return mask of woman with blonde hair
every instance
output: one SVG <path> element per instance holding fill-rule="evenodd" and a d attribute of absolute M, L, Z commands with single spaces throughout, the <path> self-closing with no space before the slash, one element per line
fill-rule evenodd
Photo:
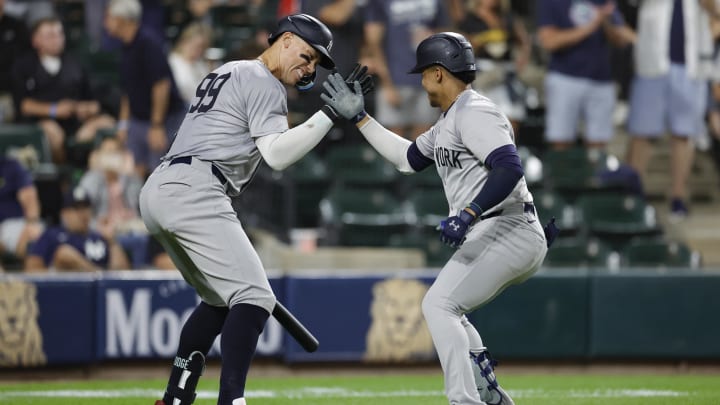
<path fill-rule="evenodd" d="M 178 39 L 175 46 L 169 56 L 169 63 L 177 86 L 181 96 L 185 102 L 189 105 L 195 96 L 196 87 L 200 82 L 211 70 L 208 62 L 204 57 L 205 52 L 210 45 L 212 40 L 212 31 L 210 27 L 204 24 L 195 22 L 190 24 L 183 30 Z"/>

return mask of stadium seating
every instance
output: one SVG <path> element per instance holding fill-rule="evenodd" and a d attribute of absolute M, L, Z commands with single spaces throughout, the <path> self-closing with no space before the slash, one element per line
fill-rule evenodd
<path fill-rule="evenodd" d="M 31 153 L 37 160 L 34 164 L 45 163 L 51 163 L 51 155 L 49 146 L 42 130 L 38 125 L 32 124 L 0 124 L 0 153 L 5 154 L 15 154 L 20 153 L 25 157 L 28 153 L 26 149 L 30 147 Z M 34 160 L 31 156 L 27 158 Z M 33 164 L 28 165 L 33 168 Z"/>
<path fill-rule="evenodd" d="M 327 166 L 324 161 L 317 156 L 317 154 L 311 151 L 307 155 L 287 169 L 286 172 L 292 181 L 294 194 L 295 220 L 295 226 L 300 228 L 317 227 L 319 224 L 319 204 L 321 200 L 327 193 L 330 183 L 330 179 Z"/>
<path fill-rule="evenodd" d="M 604 242 L 598 238 L 573 237 L 569 238 L 561 238 L 557 239 L 548 251 L 544 262 L 544 266 L 563 268 L 604 268 L 615 270 L 619 268 L 620 262 L 620 255 Z"/>
<path fill-rule="evenodd" d="M 589 233 L 603 238 L 617 248 L 625 243 L 634 236 L 643 235 L 656 235 L 662 232 L 655 209 L 638 196 L 630 195 L 604 193 L 602 194 L 589 194 L 581 195 L 578 199 L 577 204 L 581 212 L 581 221 Z"/>
<path fill-rule="evenodd" d="M 439 232 L 432 230 L 426 229 L 418 232 L 411 232 L 394 234 L 389 238 L 389 247 L 406 248 L 416 248 L 420 250 L 425 254 L 427 267 L 440 267 L 444 266 L 456 250 L 442 243 L 439 237 Z"/>
<path fill-rule="evenodd" d="M 556 220 L 556 225 L 560 230 L 562 235 L 576 234 L 580 229 L 579 212 L 576 206 L 567 202 L 561 195 L 550 190 L 533 191 L 534 202 L 540 221 L 544 224 L 554 217 Z"/>
<path fill-rule="evenodd" d="M 600 169 L 605 168 L 605 154 L 596 150 L 589 150 L 585 148 L 578 147 L 565 150 L 547 150 L 543 155 L 543 160 L 546 184 L 558 191 L 568 192 L 591 189 L 598 186 L 598 182 L 596 176 L 596 172 Z"/>
<path fill-rule="evenodd" d="M 660 237 L 638 237 L 632 239 L 624 248 L 622 252 L 625 266 L 634 267 L 661 268 L 681 268 L 696 269 L 700 267 L 701 262 L 701 258 L 698 252 L 692 251 L 685 243 L 678 241 L 673 241 Z"/>
<path fill-rule="evenodd" d="M 422 190 L 415 190 L 408 198 L 405 203 L 409 216 L 408 221 L 419 227 L 434 230 L 442 220 L 446 219 L 448 215 L 448 203 L 445 195 L 441 191 L 435 192 L 425 192 Z"/>
<path fill-rule="evenodd" d="M 393 234 L 407 232 L 407 214 L 398 200 L 389 192 L 383 188 L 369 189 L 361 189 L 342 187 L 335 187 L 321 200 L 320 205 L 321 224 L 325 232 L 324 242 L 331 245 L 354 246 L 387 246 L 390 238 Z"/>
<path fill-rule="evenodd" d="M 393 187 L 398 178 L 399 174 L 396 168 L 375 151 L 370 145 L 344 145 L 335 147 L 328 151 L 325 157 L 330 172 L 334 181 L 337 185 L 341 185 L 357 187 L 373 187 L 384 186 Z"/>

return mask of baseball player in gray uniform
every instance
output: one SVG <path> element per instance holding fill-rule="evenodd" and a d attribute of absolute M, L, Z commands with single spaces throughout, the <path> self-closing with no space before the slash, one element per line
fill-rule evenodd
<path fill-rule="evenodd" d="M 370 144 L 402 173 L 410 174 L 423 170 L 434 163 L 442 182 L 449 206 L 449 217 L 439 225 L 441 241 L 458 249 L 440 272 L 424 298 L 422 308 L 444 373 L 445 391 L 450 404 L 493 404 L 512 405 L 513 401 L 499 385 L 494 374 L 494 363 L 478 332 L 464 315 L 489 302 L 508 286 L 526 280 L 539 268 L 546 254 L 548 241 L 554 238 L 556 229 L 552 223 L 547 227 L 549 234 L 538 222 L 532 196 L 527 187 L 521 162 L 514 144 L 514 134 L 509 121 L 490 100 L 470 88 L 477 70 L 471 44 L 460 34 L 446 32 L 433 35 L 421 42 L 416 51 L 416 64 L 410 73 L 422 73 L 422 83 L 432 106 L 441 108 L 442 113 L 435 125 L 412 142 L 388 130 L 366 114 L 355 115 L 340 113 L 346 118 L 357 121 L 358 128 Z M 349 91 L 339 75 L 333 74 L 325 84 L 329 95 L 320 95 L 332 108 Z"/>
<path fill-rule="evenodd" d="M 260 335 L 276 301 L 262 264 L 231 205 L 231 196 L 236 196 L 247 187 L 262 159 L 273 169 L 282 170 L 298 160 L 316 145 L 330 129 L 337 115 L 327 106 L 300 125 L 289 130 L 286 85 L 294 85 L 302 89 L 312 85 L 317 64 L 331 70 L 335 65 L 329 53 L 332 45 L 332 35 L 325 25 L 310 15 L 296 14 L 280 20 L 277 29 L 269 38 L 270 47 L 256 59 L 229 62 L 210 73 L 199 83 L 194 99 L 163 162 L 147 179 L 140 196 L 141 215 L 148 229 L 165 248 L 187 282 L 195 288 L 202 301 L 184 324 L 165 395 L 155 405 L 189 405 L 194 401 L 196 386 L 204 368 L 205 358 L 215 338 L 221 333 L 222 365 L 218 405 L 245 405 L 244 392 L 247 373 Z M 362 110 L 362 96 L 360 102 L 348 97 L 353 111 Z M 354 85 L 361 92 L 360 82 L 368 83 L 361 77 Z M 338 97 L 344 112 L 349 109 Z"/>

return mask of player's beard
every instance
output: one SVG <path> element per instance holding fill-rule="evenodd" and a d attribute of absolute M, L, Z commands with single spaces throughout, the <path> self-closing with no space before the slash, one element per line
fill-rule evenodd
<path fill-rule="evenodd" d="M 433 97 L 433 94 L 429 93 L 428 94 L 428 98 L 430 106 L 435 108 L 440 107 L 440 103 L 437 101 L 437 97 Z"/>

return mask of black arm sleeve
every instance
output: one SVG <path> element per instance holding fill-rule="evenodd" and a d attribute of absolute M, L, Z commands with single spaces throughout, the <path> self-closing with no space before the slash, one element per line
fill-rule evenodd
<path fill-rule="evenodd" d="M 524 174 L 520 158 L 514 145 L 504 145 L 494 150 L 487 158 L 485 164 L 490 171 L 485 184 L 481 190 L 471 203 L 471 207 L 475 211 L 480 210 L 475 213 L 479 216 L 484 212 L 501 202 L 508 197 Z"/>
<path fill-rule="evenodd" d="M 417 172 L 421 171 L 433 164 L 433 160 L 427 157 L 420 152 L 415 142 L 413 142 L 408 149 L 407 154 L 407 158 L 410 165 L 416 173 Z"/>

